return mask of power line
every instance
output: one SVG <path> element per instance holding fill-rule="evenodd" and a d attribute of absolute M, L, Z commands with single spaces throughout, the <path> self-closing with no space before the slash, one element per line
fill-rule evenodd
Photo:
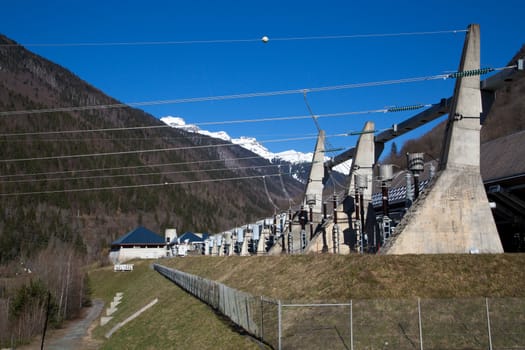
<path fill-rule="evenodd" d="M 246 176 L 226 178 L 213 179 L 201 180 L 181 181 L 177 182 L 169 182 L 146 184 L 136 185 L 114 186 L 90 188 L 68 189 L 56 190 L 40 191 L 28 192 L 6 193 L 0 193 L 0 197 L 24 196 L 29 195 L 54 194 L 59 193 L 86 192 L 93 191 L 112 190 L 125 189 L 138 188 L 157 187 L 175 185 L 181 185 L 205 183 L 225 181 L 232 181 L 259 178 L 264 175 L 257 175 L 255 176 Z M 280 176 L 280 173 L 265 175 L 263 176 L 269 177 Z"/>
<path fill-rule="evenodd" d="M 216 101 L 262 97 L 279 96 L 297 94 L 302 94 L 310 92 L 321 92 L 370 87 L 410 83 L 437 80 L 453 79 L 464 76 L 485 74 L 489 72 L 515 68 L 516 65 L 498 68 L 486 68 L 454 73 L 417 77 L 361 83 L 355 83 L 331 86 L 274 91 L 224 95 L 164 100 L 123 103 L 99 105 L 60 107 L 26 110 L 0 111 L 0 116 L 11 116 L 37 114 L 60 112 L 67 112 L 91 110 L 148 106 L 156 105 L 177 104 L 211 101 Z M 211 122 L 206 125 L 212 125 L 216 123 Z"/>
<path fill-rule="evenodd" d="M 260 158 L 260 156 L 255 156 L 251 157 L 246 157 L 212 160 L 152 164 L 130 166 L 90 169 L 68 170 L 64 171 L 46 172 L 35 173 L 15 174 L 0 175 L 0 179 L 5 178 L 12 178 L 32 176 L 67 174 L 73 174 L 91 172 L 122 170 L 145 168 L 169 166 L 177 165 L 198 164 L 216 162 L 222 162 Z M 168 151 L 193 149 L 226 146 L 238 146 L 243 147 L 243 144 L 232 144 L 228 143 L 226 144 L 204 145 L 172 148 L 141 150 L 115 152 L 69 155 L 30 158 L 10 159 L 0 160 L 0 163 L 16 162 L 42 160 L 88 157 L 118 155 Z M 290 138 L 256 141 L 263 144 L 268 143 L 298 141 L 318 138 L 317 135 L 313 134 L 311 136 L 307 136 Z M 350 131 L 345 133 L 327 135 L 326 137 L 340 137 L 355 136 L 355 132 Z M 8 180 L 3 183 L 12 182 L 16 182 L 16 180 Z M 19 182 L 31 182 L 27 180 Z M 383 129 L 383 131 L 388 129 Z M 45 180 L 49 181 L 50 179 Z"/>
<path fill-rule="evenodd" d="M 61 43 L 33 43 L 11 44 L 0 44 L 0 47 L 18 47 L 22 46 L 33 47 L 82 47 L 113 46 L 151 46 L 174 45 L 209 44 L 224 44 L 261 42 L 261 38 L 253 38 L 249 39 L 223 39 L 201 40 L 187 40 L 165 41 L 141 41 L 119 42 L 83 42 Z M 409 36 L 434 35 L 441 34 L 455 34 L 469 31 L 462 28 L 462 30 L 452 30 L 430 31 L 410 32 L 388 33 L 377 33 L 361 34 L 339 35 L 309 36 L 295 37 L 279 37 L 268 39 L 271 41 L 294 41 L 317 40 L 336 40 L 345 39 L 368 38 L 388 37 Z"/>
<path fill-rule="evenodd" d="M 27 158 L 9 159 L 0 159 L 0 163 L 7 163 L 29 161 L 52 160 L 76 158 L 94 157 L 101 156 L 109 156 L 133 154 L 161 152 L 208 148 L 221 147 L 229 147 L 238 146 L 242 147 L 242 144 L 224 143 L 219 144 L 177 147 L 164 148 L 140 150 L 97 153 L 52 156 Z M 257 141 L 259 143 L 268 143 L 283 142 L 313 139 L 317 137 L 313 136 L 306 136 L 304 137 L 299 137 L 293 138 Z M 330 135 L 330 137 L 339 137 L 350 136 L 346 133 L 338 134 Z"/>
<path fill-rule="evenodd" d="M 84 179 L 109 177 L 130 176 L 153 175 L 157 175 L 200 171 L 198 170 L 179 171 L 175 172 L 145 173 L 118 175 L 83 176 L 79 177 L 35 179 L 9 180 L 1 180 L 7 178 L 16 178 L 34 176 L 42 176 L 68 174 L 74 175 L 83 173 L 102 172 L 106 172 L 118 170 L 125 170 L 147 168 L 163 167 L 183 165 L 195 165 L 209 163 L 223 162 L 225 163 L 233 161 L 256 159 L 261 159 L 261 156 L 253 156 L 249 157 L 229 158 L 220 159 L 164 163 L 160 163 L 141 165 L 117 167 L 86 169 L 81 169 L 58 171 L 33 173 L 9 174 L 0 175 L 0 181 L 4 183 L 23 182 L 50 181 L 65 179 Z M 304 137 L 289 138 L 284 140 L 291 141 L 313 139 L 317 137 L 316 133 L 310 136 Z M 334 137 L 351 136 L 352 132 L 347 133 L 330 135 L 326 137 Z M 281 140 L 267 140 L 265 141 L 257 141 L 267 143 L 283 141 Z M 219 168 L 217 169 L 206 169 L 201 171 L 225 170 L 223 168 Z M 231 170 L 251 168 L 255 167 L 245 167 L 243 168 L 228 168 Z M 280 166 L 280 164 L 275 165 L 268 165 L 271 166 Z M 262 167 L 263 166 L 258 166 L 254 168 Z"/>
<path fill-rule="evenodd" d="M 6 133 L 0 134 L 0 137 L 13 136 L 27 136 L 42 135 L 65 134 L 83 133 L 94 132 L 100 132 L 121 131 L 140 130 L 153 129 L 166 128 L 171 126 L 165 125 L 157 125 L 153 126 L 137 126 L 133 127 L 111 128 L 90 129 L 78 130 L 71 130 L 53 131 L 37 132 L 15 133 Z"/>
<path fill-rule="evenodd" d="M 65 143 L 78 142 L 83 140 L 92 141 L 150 141 L 154 140 L 167 141 L 183 140 L 189 138 L 184 136 L 178 137 L 172 137 L 154 136 L 156 137 L 130 138 L 125 137 L 109 138 L 111 137 L 103 138 L 93 138 L 89 137 L 73 138 L 66 139 L 52 138 L 26 139 L 6 139 L 4 140 L 0 139 L 0 143 L 11 143 L 15 142 L 20 143 L 34 143 L 35 141 L 42 142 L 48 142 Z M 219 139 L 212 136 L 207 136 L 202 133 L 202 137 L 192 137 L 192 140 L 207 140 L 211 137 L 212 138 Z M 297 134 L 282 134 L 276 136 L 288 136 L 291 138 Z M 241 139 L 231 139 L 234 141 L 225 141 L 234 143 Z M 313 136 L 312 132 L 303 134 L 304 135 Z M 259 135 L 250 135 L 254 137 Z M 268 134 L 264 134 L 264 136 L 268 136 Z"/>
<path fill-rule="evenodd" d="M 282 176 L 281 170 L 281 166 L 279 163 L 278 167 L 279 173 L 280 174 L 279 178 L 281 186 L 282 189 L 288 199 L 289 205 L 290 208 L 294 203 L 293 200 L 290 195 L 286 189 Z M 291 174 L 291 165 L 289 165 L 289 168 Z"/>
<path fill-rule="evenodd" d="M 265 176 L 262 176 L 263 183 L 266 194 L 269 201 L 274 208 L 276 212 L 277 211 L 280 209 L 278 207 L 273 201 L 268 190 L 267 184 L 266 183 Z"/>
<path fill-rule="evenodd" d="M 94 153 L 71 155 L 52 156 L 44 157 L 21 158 L 15 159 L 0 159 L 0 163 L 16 162 L 42 160 L 77 158 L 90 157 L 119 155 L 143 153 L 161 152 L 214 147 L 226 147 L 238 145 L 239 144 L 228 143 L 224 144 L 179 147 L 163 148 L 143 150 L 126 151 L 99 153 Z M 353 112 L 334 113 L 322 115 L 317 116 L 319 117 L 338 117 L 359 114 L 397 112 L 402 109 L 386 108 L 373 110 Z M 258 141 L 261 143 L 283 142 L 305 140 L 314 138 L 317 136 L 306 136 L 304 137 L 300 137 L 274 140 Z M 311 118 L 311 116 L 296 116 L 292 117 L 267 118 L 258 119 L 258 121 L 301 119 Z M 349 136 L 349 134 L 334 134 L 331 137 Z M 21 136 L 19 132 L 14 134 L 4 134 L 0 136 L 13 135 Z M 419 108 L 432 105 L 423 105 L 421 104 L 416 106 Z M 58 131 L 51 131 L 51 133 L 55 133 Z M 75 130 L 75 132 L 80 132 L 79 130 Z M 416 107 L 411 107 L 409 108 L 413 109 Z M 126 128 L 118 128 L 120 130 Z M 44 132 L 41 134 L 45 134 L 48 132 Z M 245 123 L 248 120 L 244 120 Z"/>
<path fill-rule="evenodd" d="M 81 154 L 73 155 L 50 156 L 44 157 L 23 158 L 13 159 L 1 159 L 0 163 L 19 162 L 27 161 L 46 160 L 56 160 L 61 159 L 80 158 L 91 157 L 106 156 L 125 155 L 130 154 L 149 153 L 160 152 L 173 151 L 193 149 L 197 149 L 215 147 L 231 147 L 236 145 L 234 144 L 218 144 L 214 145 L 189 146 L 185 147 L 177 147 L 157 149 L 138 150 L 130 151 L 123 151 L 100 153 Z"/>
<path fill-rule="evenodd" d="M 93 129 L 75 130 L 61 130 L 36 132 L 14 133 L 6 133 L 0 134 L 0 137 L 23 136 L 52 135 L 57 134 L 72 134 L 98 132 L 126 131 L 135 130 L 161 128 L 179 129 L 184 130 L 183 128 L 179 128 L 166 125 L 160 126 L 140 126 L 116 128 Z M 250 123 L 284 121 L 310 119 L 313 115 L 304 115 L 300 116 L 292 116 L 272 117 L 234 120 L 203 122 L 192 123 L 192 125 L 201 126 Z M 315 116 L 315 118 L 328 118 L 341 117 L 354 115 L 395 112 L 401 111 L 390 107 L 391 108 L 386 108 L 357 111 L 351 111 L 334 113 L 320 114 Z M 433 106 L 430 104 L 422 104 L 418 107 L 420 108 Z"/>
<path fill-rule="evenodd" d="M 388 33 L 368 34 L 341 35 L 327 36 L 309 36 L 301 37 L 279 38 L 271 38 L 270 41 L 284 41 L 307 40 L 321 40 L 344 39 L 367 38 L 387 37 L 408 36 L 426 35 L 445 34 L 454 34 L 468 31 L 466 28 L 461 30 L 453 30 L 433 31 L 411 32 Z"/>
<path fill-rule="evenodd" d="M 162 152 L 195 149 L 211 148 L 218 147 L 229 147 L 236 146 L 243 147 L 243 144 L 224 143 L 224 144 L 201 145 L 197 146 L 174 147 L 168 148 L 149 149 L 143 150 L 123 151 L 99 153 L 78 154 L 72 155 L 49 156 L 43 157 L 22 158 L 12 159 L 0 159 L 0 163 L 9 163 L 30 161 L 53 160 L 90 157 L 123 155 L 132 154 Z M 303 136 L 305 137 L 286 138 L 280 139 L 256 141 L 243 143 L 246 144 L 257 142 L 262 144 L 269 143 L 299 141 L 318 138 L 316 136 Z M 354 132 L 346 132 L 348 133 L 343 133 L 327 135 L 326 137 L 341 137 L 354 136 Z"/>
<path fill-rule="evenodd" d="M 46 178 L 40 179 L 30 179 L 12 180 L 0 181 L 0 183 L 22 183 L 39 182 L 62 181 L 75 181 L 79 180 L 100 179 L 123 177 L 153 176 L 162 175 L 182 174 L 187 173 L 212 172 L 217 171 L 230 171 L 245 170 L 249 169 L 251 170 L 267 168 L 272 167 L 278 167 L 278 164 L 271 164 L 269 165 L 249 166 L 245 167 L 227 168 L 200 169 L 194 170 L 186 170 L 163 172 L 138 173 L 136 174 L 124 174 L 102 175 L 85 176 L 75 177 Z"/>
<path fill-rule="evenodd" d="M 19 174 L 4 175 L 0 175 L 0 178 L 12 178 L 16 177 L 37 176 L 49 175 L 70 174 L 97 172 L 105 171 L 124 170 L 143 168 L 160 167 L 183 165 L 196 164 L 219 162 L 224 162 L 242 160 L 254 159 L 261 158 L 260 156 L 250 156 L 252 157 L 229 158 L 212 160 L 190 161 L 184 162 L 162 163 L 143 165 L 104 168 L 88 169 L 71 170 L 61 171 L 47 172 Z"/>
<path fill-rule="evenodd" d="M 321 130 L 320 126 L 317 120 L 317 116 L 314 115 L 313 111 L 310 106 L 307 99 L 307 93 L 305 90 L 303 93 L 303 98 L 307 108 L 313 120 L 318 132 L 322 131 Z"/>
<path fill-rule="evenodd" d="M 101 109 L 122 108 L 147 106 L 212 101 L 216 101 L 262 97 L 302 94 L 310 92 L 321 92 L 360 88 L 418 82 L 434 80 L 449 79 L 449 74 L 441 74 L 437 75 L 389 80 L 361 83 L 357 83 L 329 86 L 308 88 L 250 93 L 188 98 L 138 102 L 122 103 L 98 105 L 62 107 L 25 110 L 4 111 L 0 112 L 0 116 L 12 116 L 36 114 L 60 112 L 69 112 Z M 232 122 L 207 122 L 200 125 L 213 125 L 229 123 Z"/>

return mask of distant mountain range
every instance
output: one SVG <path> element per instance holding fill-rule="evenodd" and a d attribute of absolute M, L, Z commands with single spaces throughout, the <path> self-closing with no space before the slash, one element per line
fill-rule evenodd
<path fill-rule="evenodd" d="M 313 157 L 313 152 L 305 153 L 293 150 L 289 150 L 277 153 L 272 152 L 259 142 L 258 142 L 256 138 L 243 136 L 239 138 L 232 138 L 224 131 L 212 132 L 200 129 L 197 125 L 191 124 L 187 124 L 184 119 L 180 117 L 167 116 L 160 118 L 160 120 L 170 126 L 176 128 L 189 132 L 196 133 L 219 139 L 236 144 L 270 161 L 277 160 L 285 161 L 294 164 L 306 162 L 311 162 Z"/>
<path fill-rule="evenodd" d="M 294 150 L 290 150 L 274 153 L 269 150 L 255 138 L 251 137 L 243 136 L 239 138 L 233 138 L 224 131 L 213 132 L 201 129 L 196 124 L 187 124 L 182 117 L 167 116 L 160 118 L 161 121 L 174 128 L 180 129 L 189 132 L 203 135 L 229 142 L 236 144 L 272 162 L 286 162 L 295 165 L 307 163 L 311 162 L 313 158 L 313 152 L 306 153 Z M 343 174 L 348 171 L 348 161 L 333 168 L 333 170 Z M 308 179 L 297 177 L 296 178 L 303 182 Z"/>

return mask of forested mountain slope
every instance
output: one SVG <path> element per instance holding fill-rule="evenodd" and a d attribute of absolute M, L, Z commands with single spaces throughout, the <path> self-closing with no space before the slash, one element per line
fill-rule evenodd
<path fill-rule="evenodd" d="M 279 171 L 267 161 L 238 146 L 204 136 L 170 128 L 152 116 L 140 110 L 127 107 L 75 109 L 66 107 L 115 105 L 120 103 L 65 69 L 28 51 L 6 37 L 0 36 L 0 185 L 0 263 L 43 246 L 53 237 L 74 243 L 92 257 L 105 256 L 108 243 L 140 224 L 160 233 L 168 226 L 183 230 L 211 232 L 221 230 L 272 214 L 273 208 L 266 194 L 262 177 L 242 180 L 237 178 L 275 174 Z M 288 206 L 288 198 L 284 198 L 280 177 L 265 177 L 273 201 Z M 288 193 L 295 195 L 301 193 L 303 185 L 289 176 L 282 176 Z M 22 113 L 16 112 L 49 109 L 45 112 Z M 209 182 L 214 179 L 232 178 L 237 180 Z M 165 149 L 161 151 L 139 152 L 139 150 Z M 96 130 L 92 132 L 74 132 L 79 130 Z"/>

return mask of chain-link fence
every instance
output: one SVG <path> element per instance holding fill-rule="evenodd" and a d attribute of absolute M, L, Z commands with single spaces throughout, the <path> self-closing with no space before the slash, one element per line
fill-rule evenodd
<path fill-rule="evenodd" d="M 253 296 L 213 281 L 155 264 L 155 269 L 178 285 L 230 318 L 235 323 L 254 336 L 276 349 L 422 349 L 525 349 L 525 298 L 417 299 L 363 299 L 334 304 L 293 303 Z"/>

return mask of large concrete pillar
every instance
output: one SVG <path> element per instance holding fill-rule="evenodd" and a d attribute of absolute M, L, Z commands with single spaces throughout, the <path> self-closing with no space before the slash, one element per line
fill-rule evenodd
<path fill-rule="evenodd" d="M 349 174 L 350 178 L 350 183 L 347 192 L 347 196 L 354 197 L 356 186 L 355 179 L 356 179 L 355 175 L 366 177 L 368 186 L 363 191 L 363 195 L 365 203 L 365 208 L 369 204 L 372 198 L 372 186 L 373 168 L 375 161 L 375 151 L 374 136 L 375 124 L 371 121 L 367 121 L 363 129 L 363 132 L 360 136 L 357 145 L 355 155 L 352 161 L 351 169 Z"/>
<path fill-rule="evenodd" d="M 335 250 L 342 254 L 350 254 L 350 245 L 355 245 L 355 227 L 352 226 L 352 222 L 355 218 L 355 212 L 354 197 L 356 184 L 355 181 L 355 175 L 359 175 L 366 178 L 367 188 L 362 190 L 364 214 L 367 218 L 367 212 L 372 196 L 372 188 L 373 166 L 375 162 L 375 151 L 374 136 L 375 124 L 369 120 L 365 125 L 357 143 L 349 175 L 349 185 L 347 189 L 346 198 L 340 202 L 337 209 L 338 215 L 338 237 L 339 247 Z M 307 247 L 307 252 L 321 252 L 324 245 L 322 236 L 318 235 Z M 334 245 L 333 234 L 333 222 L 325 227 L 326 233 L 325 238 L 326 238 L 329 252 L 334 252 L 333 245 Z"/>
<path fill-rule="evenodd" d="M 253 234 L 251 230 L 247 228 L 244 233 L 244 239 L 241 248 L 240 255 L 243 256 L 249 256 L 250 254 L 248 249 L 248 245 L 250 241 L 253 237 Z"/>
<path fill-rule="evenodd" d="M 382 253 L 391 254 L 481 253 L 501 253 L 503 250 L 485 191 L 480 173 L 480 128 L 481 100 L 479 75 L 457 77 L 452 105 L 449 114 L 442 157 L 440 161 L 440 170 L 433 185 L 414 203 L 395 230 L 392 239 L 382 248 Z M 480 38 L 479 25 L 470 25 L 465 41 L 459 71 L 480 69 Z"/>
<path fill-rule="evenodd" d="M 316 214 L 320 214 L 322 210 L 322 194 L 324 186 L 323 184 L 324 170 L 325 142 L 325 132 L 320 129 L 312 161 L 312 163 L 308 181 L 303 202 L 305 208 L 311 206 L 314 213 Z"/>
<path fill-rule="evenodd" d="M 453 169 L 462 169 L 472 167 L 471 171 L 479 173 L 480 159 L 480 118 L 482 110 L 481 94 L 480 89 L 480 79 L 479 75 L 462 77 L 457 78 L 455 86 L 452 104 L 447 123 L 444 145 L 439 165 L 441 170 L 448 168 Z M 480 68 L 480 38 L 479 25 L 470 25 L 464 45 L 459 72 L 470 70 L 475 70 Z"/>

